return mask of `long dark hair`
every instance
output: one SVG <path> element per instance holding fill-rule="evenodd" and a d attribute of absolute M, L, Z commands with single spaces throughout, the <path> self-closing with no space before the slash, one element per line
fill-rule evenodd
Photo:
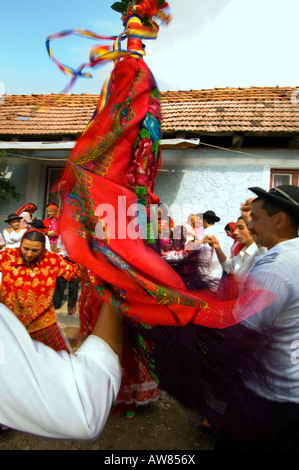
<path fill-rule="evenodd" d="M 45 236 L 41 231 L 34 229 L 30 229 L 23 235 L 22 240 L 26 239 L 26 240 L 42 242 L 44 248 L 45 246 Z"/>

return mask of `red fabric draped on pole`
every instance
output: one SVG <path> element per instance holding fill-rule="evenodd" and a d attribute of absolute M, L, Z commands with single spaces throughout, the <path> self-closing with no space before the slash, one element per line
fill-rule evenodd
<path fill-rule="evenodd" d="M 60 231 L 64 243 L 71 258 L 86 268 L 86 278 L 82 285 L 81 308 L 82 333 L 89 333 L 99 313 L 101 302 L 107 302 L 135 321 L 150 325 L 185 325 L 190 322 L 221 329 L 237 322 L 233 314 L 235 299 L 224 301 L 209 295 L 207 300 L 205 292 L 188 292 L 181 278 L 153 248 L 155 222 L 151 208 L 160 201 L 154 192 L 155 177 L 160 166 L 161 109 L 158 90 L 153 76 L 140 54 L 136 56 L 136 31 L 142 35 L 142 26 L 139 18 L 131 17 L 128 21 L 134 43 L 127 43 L 132 55 L 117 61 L 113 70 L 103 89 L 96 112 L 74 147 L 60 185 L 61 202 Z M 251 299 L 247 308 L 248 315 L 252 313 L 253 305 Z M 238 301 L 247 304 L 247 298 Z M 140 41 L 139 50 L 143 49 Z"/>
<path fill-rule="evenodd" d="M 97 113 L 74 148 L 60 185 L 63 196 L 63 202 L 60 220 L 60 230 L 65 246 L 73 259 L 87 268 L 88 280 L 85 290 L 91 282 L 100 300 L 110 303 L 127 315 L 148 324 L 186 324 L 192 319 L 202 305 L 201 301 L 189 295 L 181 279 L 165 261 L 151 248 L 147 234 L 147 220 L 143 229 L 136 217 L 136 207 L 145 209 L 144 215 L 147 219 L 147 210 L 151 204 L 156 204 L 160 201 L 154 193 L 154 180 L 160 164 L 160 151 L 158 143 L 160 136 L 160 102 L 153 77 L 143 60 L 127 58 L 117 64 L 114 71 L 108 102 L 101 112 Z M 152 134 L 158 131 L 155 142 Z M 152 132 L 146 128 L 153 124 Z M 83 296 L 86 302 L 88 296 Z"/>

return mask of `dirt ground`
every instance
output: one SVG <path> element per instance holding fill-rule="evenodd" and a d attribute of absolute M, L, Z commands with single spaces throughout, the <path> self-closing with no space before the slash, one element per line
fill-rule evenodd
<path fill-rule="evenodd" d="M 214 438 L 190 427 L 188 420 L 192 413 L 161 389 L 159 399 L 155 405 L 139 411 L 134 418 L 128 419 L 124 416 L 116 417 L 111 413 L 102 434 L 94 441 L 76 441 L 47 439 L 8 429 L 0 435 L 0 450 L 95 450 L 118 451 L 145 450 L 191 450 L 195 451 L 212 450 L 215 442 Z M 57 313 L 60 323 L 71 342 L 75 339 L 78 332 L 78 319 L 67 315 L 62 308 Z"/>
<path fill-rule="evenodd" d="M 214 445 L 214 439 L 211 437 L 191 428 L 188 423 L 190 412 L 179 404 L 171 397 L 162 392 L 158 401 L 155 406 L 141 411 L 132 419 L 128 419 L 123 416 L 117 418 L 111 415 L 101 435 L 95 441 L 75 441 L 48 439 L 12 430 L 5 431 L 0 437 L 0 450 L 54 450 L 58 451 L 67 450 L 105 450 L 111 451 L 154 450 L 186 450 L 191 451 L 212 450 Z"/>

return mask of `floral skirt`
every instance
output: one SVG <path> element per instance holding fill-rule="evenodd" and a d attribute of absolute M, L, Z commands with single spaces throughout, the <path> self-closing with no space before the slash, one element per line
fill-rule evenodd
<path fill-rule="evenodd" d="M 152 378 L 148 372 L 146 367 L 139 359 L 138 366 L 136 363 L 136 370 L 134 375 L 128 375 L 123 367 L 122 371 L 123 371 L 121 386 L 116 401 L 116 405 L 123 404 L 136 407 L 137 406 L 147 405 L 158 400 L 159 395 L 158 386 L 156 382 Z"/>
<path fill-rule="evenodd" d="M 128 326 L 125 322 L 124 327 L 124 341 L 122 367 L 122 379 L 120 389 L 116 401 L 116 405 L 122 409 L 147 405 L 158 400 L 159 394 L 158 384 L 149 372 L 147 363 L 138 352 L 136 346 L 136 339 L 132 336 Z"/>

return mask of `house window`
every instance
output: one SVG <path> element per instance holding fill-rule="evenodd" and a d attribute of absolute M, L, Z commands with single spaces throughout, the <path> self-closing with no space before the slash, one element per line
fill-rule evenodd
<path fill-rule="evenodd" d="M 271 188 L 276 187 L 280 185 L 287 185 L 289 184 L 299 186 L 299 170 L 286 170 L 272 169 L 271 172 Z"/>

